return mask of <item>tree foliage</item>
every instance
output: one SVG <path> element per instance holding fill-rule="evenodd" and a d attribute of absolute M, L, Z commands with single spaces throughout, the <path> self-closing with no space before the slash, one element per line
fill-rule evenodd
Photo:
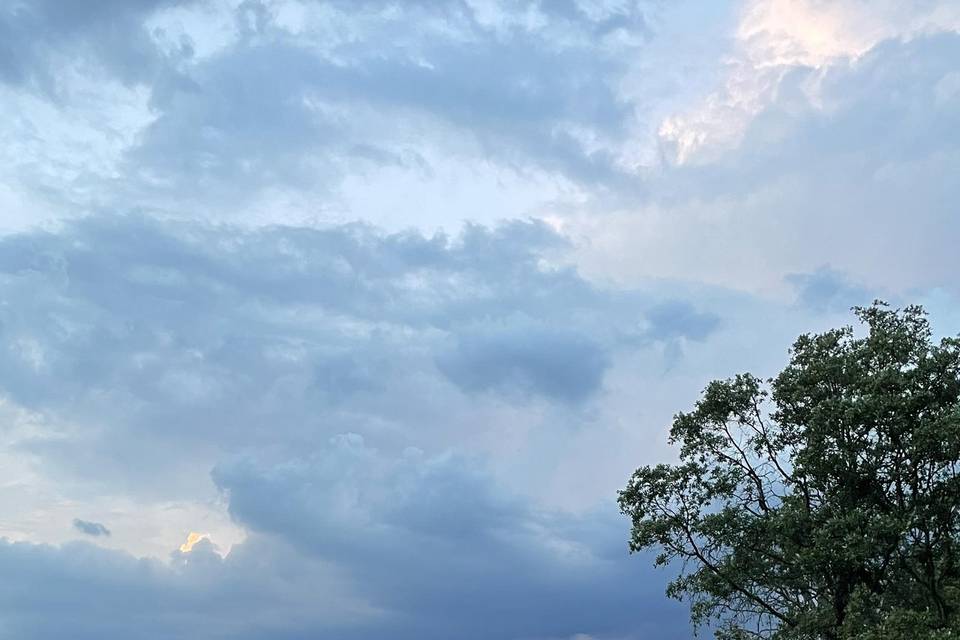
<path fill-rule="evenodd" d="M 895 311 L 879 301 L 870 307 L 854 309 L 866 335 L 846 327 L 796 339 L 788 366 L 774 379 L 763 381 L 749 374 L 710 383 L 692 411 L 675 415 L 669 441 L 679 448 L 679 462 L 638 468 L 619 497 L 620 509 L 632 519 L 631 550 L 659 549 L 656 565 L 680 564 L 679 576 L 668 586 L 668 595 L 690 601 L 693 624 L 713 627 L 718 638 L 894 640 L 908 638 L 960 638 L 960 476 L 960 339 L 933 340 L 924 310 L 915 306 Z"/>

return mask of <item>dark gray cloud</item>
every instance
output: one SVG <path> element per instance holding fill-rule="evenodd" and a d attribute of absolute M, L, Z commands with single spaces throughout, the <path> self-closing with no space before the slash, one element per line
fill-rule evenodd
<path fill-rule="evenodd" d="M 98 0 L 80 3 L 63 3 L 50 0 L 23 2 L 15 0 L 0 7 L 0 81 L 41 91 L 52 96 L 57 95 L 59 67 L 83 60 L 89 61 L 125 84 L 138 83 L 153 84 L 165 70 L 169 61 L 157 47 L 143 21 L 155 11 L 177 5 L 190 4 L 193 0 Z M 189 55 L 189 47 L 178 53 Z"/>
<path fill-rule="evenodd" d="M 230 497 L 232 515 L 250 528 L 250 536 L 221 559 L 211 541 L 201 540 L 190 553 L 174 552 L 168 564 L 74 542 L 57 547 L 0 541 L 0 570 L 20 578 L 0 585 L 0 610 L 5 632 L 19 638 L 176 638 L 332 638 L 368 640 L 390 636 L 399 640 L 569 638 L 582 633 L 598 638 L 681 640 L 690 636 L 684 607 L 661 597 L 666 576 L 651 571 L 651 557 L 627 557 L 624 523 L 612 506 L 579 516 L 543 510 L 497 486 L 476 461 L 454 456 L 427 457 L 414 449 L 396 457 L 376 452 L 355 435 L 342 435 L 307 457 L 270 464 L 243 458 L 217 466 L 213 476 Z"/>
<path fill-rule="evenodd" d="M 601 637 L 687 637 L 689 632 L 681 609 L 657 597 L 661 585 L 648 572 L 650 558 L 625 558 L 621 522 L 612 506 L 579 516 L 541 510 L 497 487 L 476 461 L 455 456 L 425 457 L 415 450 L 393 459 L 367 447 L 357 435 L 335 437 L 329 448 L 310 457 L 265 465 L 247 458 L 218 466 L 213 475 L 218 485 L 229 493 L 231 515 L 252 530 L 285 538 L 307 555 L 331 563 L 353 577 L 358 593 L 386 614 L 391 638 L 519 638 L 570 637 L 578 633 Z"/>
<path fill-rule="evenodd" d="M 444 153 L 479 153 L 488 159 L 523 170 L 530 165 L 583 181 L 623 181 L 610 153 L 595 144 L 597 140 L 621 141 L 633 116 L 633 107 L 617 95 L 617 79 L 626 67 L 623 54 L 633 47 L 610 35 L 621 29 L 642 40 L 648 34 L 642 3 L 622 3 L 590 13 L 575 3 L 501 7 L 503 24 L 483 24 L 468 3 L 389 3 L 390 11 L 375 11 L 380 3 L 325 3 L 325 31 L 335 26 L 356 36 L 316 43 L 308 32 L 296 35 L 278 25 L 269 6 L 247 2 L 237 12 L 239 40 L 154 88 L 153 105 L 159 115 L 129 152 L 130 172 L 149 178 L 149 183 L 165 192 L 184 188 L 214 190 L 221 199 L 267 185 L 304 188 L 335 184 L 343 174 L 390 164 L 425 170 L 422 144 L 445 149 Z M 523 12 L 542 12 L 543 24 L 533 29 Z M 444 20 L 446 29 L 431 27 Z"/>
<path fill-rule="evenodd" d="M 714 332 L 720 325 L 720 319 L 716 314 L 699 310 L 689 302 L 681 300 L 669 300 L 654 305 L 646 311 L 646 319 L 649 325 L 645 336 L 650 339 L 660 341 L 684 338 L 699 341 L 704 340 Z"/>
<path fill-rule="evenodd" d="M 324 442 L 333 432 L 358 431 L 378 442 L 453 444 L 484 421 L 477 404 L 506 402 L 521 410 L 530 402 L 557 409 L 573 427 L 578 410 L 598 398 L 613 357 L 654 340 L 703 339 L 712 327 L 708 317 L 681 305 L 661 309 L 657 296 L 595 287 L 570 267 L 550 266 L 567 241 L 540 222 L 512 222 L 493 228 L 469 226 L 458 236 L 387 233 L 360 224 L 321 229 L 276 227 L 258 230 L 156 221 L 141 217 L 93 217 L 66 224 L 58 231 L 17 234 L 0 239 L 0 290 L 8 304 L 0 309 L 0 389 L 16 403 L 71 425 L 64 438 L 31 438 L 19 444 L 56 462 L 57 471 L 128 481 L 138 477 L 142 491 L 190 491 L 196 469 L 221 452 L 253 447 L 295 451 Z M 670 331 L 644 337 L 641 320 L 650 309 Z M 172 484 L 159 488 L 152 477 L 170 472 Z"/>
<path fill-rule="evenodd" d="M 601 386 L 604 373 L 609 364 L 608 351 L 585 334 L 556 327 L 509 320 L 501 326 L 483 326 L 478 329 L 460 332 L 452 349 L 439 357 L 440 369 L 456 384 L 465 390 L 478 391 L 494 390 L 507 396 L 538 393 L 564 401 L 579 402 L 593 395 Z"/>
<path fill-rule="evenodd" d="M 49 123 L 42 114 L 13 100 L 18 133 L 32 153 L 16 157 L 8 173 L 22 193 L 61 209 L 132 208 L 170 212 L 201 208 L 206 216 L 229 217 L 262 196 L 308 197 L 321 210 L 339 207 L 338 190 L 345 180 L 397 169 L 426 180 L 449 165 L 488 166 L 496 173 L 584 184 L 634 184 L 617 157 L 636 120 L 636 104 L 622 94 L 621 82 L 636 54 L 651 36 L 649 16 L 656 2 L 510 3 L 485 8 L 472 3 L 392 2 L 215 3 L 186 0 L 107 1 L 72 4 L 13 2 L 0 9 L 0 80 L 15 93 L 23 91 L 50 100 L 87 139 L 81 147 L 49 149 Z M 97 92 L 114 92 L 109 104 L 117 109 L 104 124 Z M 30 162 L 33 154 L 43 157 L 43 171 Z"/>
<path fill-rule="evenodd" d="M 188 637 L 200 639 L 338 637 L 338 627 L 358 620 L 363 606 L 349 597 L 322 566 L 279 542 L 253 538 L 238 546 L 222 560 L 209 542 L 202 541 L 188 554 L 174 552 L 170 564 L 154 559 L 139 559 L 124 553 L 75 541 L 58 547 L 0 540 L 0 569 L 19 578 L 0 585 L 0 614 L 4 620 L 2 636 L 40 640 L 68 637 L 84 640 L 137 637 L 152 640 Z"/>
<path fill-rule="evenodd" d="M 811 273 L 788 274 L 785 279 L 797 290 L 797 303 L 817 311 L 837 311 L 848 310 L 854 306 L 861 305 L 867 305 L 878 296 L 862 286 L 853 282 L 842 273 L 832 269 L 828 266 L 824 266 Z"/>
<path fill-rule="evenodd" d="M 7 399 L 68 428 L 31 433 L 13 445 L 29 451 L 47 476 L 145 499 L 195 496 L 218 459 L 213 476 L 236 522 L 251 534 L 223 560 L 204 542 L 189 554 L 175 554 L 169 566 L 87 546 L 0 545 L 0 567 L 30 577 L 0 592 L 0 615 L 19 638 L 130 636 L 144 618 L 156 621 L 139 637 L 272 638 L 566 638 L 582 632 L 600 638 L 687 637 L 685 613 L 661 597 L 662 581 L 649 573 L 649 558 L 627 558 L 624 524 L 611 503 L 580 515 L 541 509 L 530 499 L 497 484 L 480 454 L 386 453 L 416 444 L 431 452 L 458 448 L 469 432 L 490 428 L 491 407 L 510 405 L 520 412 L 496 427 L 525 429 L 546 412 L 553 432 L 578 426 L 575 416 L 599 395 L 612 359 L 644 341 L 641 319 L 659 300 L 635 292 L 599 288 L 559 261 L 568 241 L 540 222 L 510 222 L 493 228 L 469 225 L 458 236 L 386 233 L 360 223 L 323 229 L 274 227 L 256 230 L 161 221 L 135 216 L 93 216 L 47 230 L 0 238 L 0 346 L 0 388 Z M 369 445 L 357 435 L 333 436 L 346 428 L 363 432 Z"/>
<path fill-rule="evenodd" d="M 111 534 L 110 530 L 104 525 L 98 522 L 88 521 L 80 519 L 74 519 L 72 524 L 75 529 L 85 534 L 96 537 L 103 536 L 110 536 Z"/>

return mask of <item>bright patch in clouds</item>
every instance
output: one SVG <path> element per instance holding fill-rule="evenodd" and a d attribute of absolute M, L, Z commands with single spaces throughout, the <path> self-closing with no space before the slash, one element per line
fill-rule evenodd
<path fill-rule="evenodd" d="M 742 7 L 733 50 L 724 59 L 725 77 L 720 88 L 708 94 L 699 105 L 664 120 L 659 129 L 659 134 L 672 160 L 680 164 L 722 161 L 722 154 L 740 142 L 751 122 L 785 90 L 800 91 L 810 107 L 829 111 L 836 103 L 836 97 L 823 94 L 822 83 L 831 66 L 845 67 L 857 63 L 857 59 L 885 40 L 904 41 L 933 34 L 960 31 L 960 7 L 954 3 L 927 2 L 907 3 L 894 0 L 831 2 L 816 0 L 751 0 Z M 790 78 L 803 68 L 813 70 L 800 84 L 793 86 Z"/>
<path fill-rule="evenodd" d="M 183 553 L 187 553 L 191 552 L 196 544 L 203 540 L 208 540 L 209 536 L 206 534 L 202 534 L 194 532 L 190 532 L 187 537 L 186 541 L 180 545 L 179 550 Z"/>

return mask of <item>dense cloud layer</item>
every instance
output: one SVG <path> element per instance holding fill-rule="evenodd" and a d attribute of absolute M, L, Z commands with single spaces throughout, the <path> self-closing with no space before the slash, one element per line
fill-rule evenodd
<path fill-rule="evenodd" d="M 268 466 L 246 459 L 222 465 L 213 472 L 218 485 L 230 493 L 231 514 L 253 530 L 284 537 L 308 555 L 326 560 L 355 578 L 359 594 L 384 613 L 392 637 L 414 638 L 563 637 L 576 633 L 620 637 L 684 637 L 686 630 L 673 619 L 674 607 L 644 594 L 640 578 L 645 567 L 624 562 L 619 517 L 606 509 L 576 517 L 542 511 L 498 488 L 475 462 L 455 456 L 426 457 L 419 450 L 409 450 L 394 460 L 366 446 L 361 437 L 351 434 L 334 438 L 329 449 L 308 457 Z"/>
<path fill-rule="evenodd" d="M 512 222 L 493 228 L 469 226 L 457 237 L 410 232 L 391 234 L 360 224 L 319 229 L 274 227 L 256 230 L 153 220 L 140 216 L 92 216 L 51 231 L 9 235 L 0 240 L 0 288 L 8 304 L 0 310 L 0 344 L 7 355 L 0 366 L 0 382 L 8 403 L 29 415 L 24 427 L 11 431 L 9 445 L 48 473 L 76 484 L 73 499 L 106 491 L 161 500 L 204 495 L 208 469 L 223 454 L 253 449 L 283 456 L 321 445 L 333 434 L 355 430 L 379 445 L 402 448 L 413 444 L 436 451 L 465 444 L 488 453 L 502 449 L 504 438 L 521 443 L 531 430 L 572 434 L 595 424 L 609 371 L 622 358 L 649 359 L 656 370 L 659 346 L 679 349 L 684 341 L 704 341 L 719 325 L 715 314 L 665 293 L 607 289 L 587 282 L 561 260 L 568 241 L 540 222 Z"/>
<path fill-rule="evenodd" d="M 932 303 L 938 333 L 958 333 L 954 204 L 960 197 L 960 12 L 949 2 L 750 0 L 725 2 L 256 0 L 55 3 L 7 2 L 0 12 L 0 536 L 0 569 L 15 579 L 0 587 L 0 638 L 246 638 L 615 640 L 689 637 L 682 608 L 659 596 L 666 577 L 625 552 L 626 523 L 614 513 L 615 491 L 635 465 L 665 458 L 665 427 L 709 379 L 748 370 L 771 376 L 797 334 L 849 321 L 847 309 L 877 296 Z"/>
<path fill-rule="evenodd" d="M 300 638 L 324 629 L 337 636 L 340 626 L 364 618 L 365 608 L 342 593 L 325 568 L 275 542 L 251 539 L 222 560 L 209 542 L 202 542 L 188 554 L 174 552 L 170 564 L 157 559 L 142 559 L 79 542 L 56 547 L 0 541 L 0 565 L 6 573 L 20 578 L 0 586 L 0 611 L 3 617 L 3 637 L 49 639 L 68 637 L 82 639 L 135 637 L 149 639 L 185 637 L 213 638 Z"/>
<path fill-rule="evenodd" d="M 145 18 L 156 11 L 189 3 L 193 0 L 101 0 L 89 3 L 62 3 L 51 0 L 21 2 L 14 0 L 0 9 L 0 81 L 42 92 L 54 97 L 65 98 L 63 82 L 57 71 L 65 65 L 78 62 L 98 67 L 126 84 L 154 82 L 169 64 L 144 23 Z"/>
<path fill-rule="evenodd" d="M 484 468 L 481 454 L 427 453 L 409 447 L 399 458 L 377 452 L 356 435 L 330 437 L 348 427 L 395 451 L 416 443 L 433 451 L 461 446 L 493 419 L 505 433 L 548 418 L 555 434 L 579 427 L 575 416 L 596 402 L 614 353 L 682 338 L 705 339 L 718 321 L 685 303 L 663 302 L 650 294 L 600 289 L 557 261 L 567 241 L 541 222 L 514 222 L 492 229 L 472 225 L 459 235 L 386 234 L 364 224 L 318 229 L 274 227 L 253 231 L 231 227 L 161 222 L 138 216 L 95 216 L 65 224 L 56 231 L 8 235 L 0 241 L 0 285 L 4 299 L 0 336 L 5 353 L 0 378 L 7 401 L 39 418 L 9 443 L 47 477 L 80 484 L 63 494 L 75 501 L 109 494 L 122 501 L 180 499 L 205 494 L 209 468 L 236 524 L 250 535 L 222 560 L 205 541 L 167 564 L 74 543 L 59 548 L 8 543 L 0 553 L 8 571 L 29 577 L 6 590 L 5 628 L 19 637 L 248 637 L 390 637 L 405 638 L 568 637 L 576 633 L 635 637 L 656 626 L 659 637 L 683 637 L 682 616 L 660 599 L 649 598 L 638 613 L 636 598 L 660 589 L 643 583 L 649 560 L 627 561 L 621 521 L 608 506 L 579 515 L 540 509 L 523 494 L 506 492 Z M 72 527 L 82 535 L 117 539 L 104 524 L 76 517 Z M 70 600 L 71 608 L 48 616 L 50 603 Z M 56 594 L 40 587 L 56 580 Z M 679 323 L 665 333 L 671 314 Z"/>
<path fill-rule="evenodd" d="M 686 638 L 689 633 L 678 606 L 659 597 L 660 587 L 643 581 L 651 558 L 625 560 L 621 518 L 606 509 L 578 516 L 543 511 L 502 489 L 472 461 L 448 455 L 431 458 L 412 448 L 394 459 L 366 446 L 360 436 L 346 433 L 308 457 L 267 465 L 248 458 L 223 463 L 213 472 L 217 484 L 230 495 L 231 513 L 254 533 L 222 559 L 211 542 L 203 539 L 188 552 L 173 552 L 170 565 L 73 542 L 60 548 L 0 542 L 0 565 L 7 574 L 22 577 L 3 586 L 0 604 L 4 633 L 31 638 L 173 637 L 224 638 L 296 638 L 307 637 L 428 639 L 461 638 L 568 638 L 580 632 L 598 638 Z"/>
<path fill-rule="evenodd" d="M 63 457 L 62 464 L 106 474 L 128 468 L 110 460 L 137 450 L 144 477 L 188 463 L 191 453 L 174 454 L 173 446 L 195 452 L 251 446 L 299 447 L 348 428 L 403 443 L 415 425 L 419 440 L 452 444 L 478 424 L 468 416 L 479 407 L 542 402 L 577 407 L 599 393 L 613 352 L 652 340 L 704 339 L 716 325 L 716 317 L 683 304 L 667 305 L 640 293 L 601 290 L 581 279 L 572 268 L 544 263 L 565 241 L 541 223 L 513 223 L 494 229 L 470 227 L 458 238 L 407 233 L 387 235 L 360 224 L 323 230 L 274 228 L 257 231 L 155 222 L 141 217 L 94 217 L 71 223 L 59 232 L 15 235 L 0 240 L 0 287 L 10 304 L 0 312 L 0 339 L 7 356 L 0 367 L 0 382 L 10 398 L 27 409 L 51 412 L 72 426 L 69 437 L 24 443 L 27 448 Z M 649 313 L 652 329 L 642 328 Z"/>
<path fill-rule="evenodd" d="M 0 316 L 0 337 L 5 353 L 0 378 L 8 402 L 42 418 L 10 443 L 48 477 L 78 483 L 68 499 L 183 500 L 217 487 L 235 524 L 250 536 L 221 561 L 205 541 L 188 554 L 175 554 L 172 567 L 74 543 L 58 549 L 21 544 L 4 547 L 5 563 L 42 563 L 30 579 L 89 585 L 83 597 L 129 604 L 130 619 L 93 617 L 96 606 L 50 620 L 32 582 L 9 589 L 17 610 L 10 625 L 25 637 L 53 637 L 75 627 L 79 638 L 130 632 L 144 616 L 158 619 L 154 636 L 237 637 L 381 637 L 387 628 L 397 638 L 565 638 L 581 632 L 599 637 L 686 637 L 682 615 L 659 597 L 659 581 L 649 579 L 649 558 L 627 559 L 623 526 L 609 499 L 578 513 L 540 506 L 530 497 L 544 487 L 507 490 L 489 467 L 502 464 L 490 455 L 518 447 L 549 465 L 564 449 L 541 439 L 574 443 L 579 431 L 593 429 L 615 361 L 651 360 L 653 376 L 660 377 L 660 350 L 675 364 L 685 346 L 709 340 L 723 324 L 717 315 L 671 294 L 602 288 L 562 263 L 569 241 L 537 221 L 468 227 L 458 236 L 386 233 L 362 224 L 320 229 L 277 227 L 257 229 L 164 222 L 138 216 L 92 216 L 50 231 L 8 235 L 0 241 L 0 288 L 7 303 Z M 72 526 L 82 534 L 106 537 L 117 528 L 77 518 Z M 318 614 L 312 602 L 323 584 L 338 615 Z M 554 469 L 547 478 L 585 473 L 578 463 Z M 590 486 L 597 473 L 585 477 L 559 481 Z M 636 397 L 635 382 L 611 396 Z"/>
<path fill-rule="evenodd" d="M 378 220 L 393 219 L 390 199 L 363 204 L 368 194 L 343 183 L 352 180 L 429 182 L 452 169 L 482 174 L 481 196 L 494 199 L 504 180 L 541 180 L 549 191 L 596 183 L 626 183 L 630 151 L 625 144 L 636 124 L 637 107 L 619 86 L 634 56 L 650 38 L 648 2 L 419 3 L 259 2 L 206 3 L 153 0 L 134 3 L 95 3 L 89 10 L 61 12 L 54 3 L 18 4 L 0 12 L 0 34 L 8 36 L 0 58 L 0 79 L 7 82 L 7 118 L 35 131 L 44 148 L 9 157 L 13 200 L 68 210 L 135 207 L 180 214 L 186 206 L 207 217 L 236 218 L 254 202 L 273 210 L 266 215 L 302 219 L 333 209 L 333 217 L 373 213 Z M 34 97 L 53 96 L 64 112 L 49 115 Z M 431 218 L 459 222 L 460 213 L 433 211 Z M 72 132 L 48 124 L 66 116 Z M 50 167 L 32 167 L 34 152 Z"/>
<path fill-rule="evenodd" d="M 855 59 L 842 58 L 826 66 L 788 65 L 779 67 L 775 81 L 757 73 L 769 83 L 737 141 L 711 135 L 701 122 L 684 123 L 686 136 L 703 142 L 660 173 L 653 196 L 637 210 L 635 203 L 609 217 L 585 216 L 582 222 L 593 242 L 584 252 L 593 272 L 619 272 L 621 278 L 654 276 L 698 279 L 753 291 L 768 291 L 796 281 L 788 276 L 827 269 L 886 297 L 934 287 L 947 287 L 956 295 L 954 239 L 960 231 L 953 211 L 960 189 L 954 170 L 960 160 L 960 33 L 948 32 L 881 41 Z M 709 104 L 700 116 L 713 125 L 733 124 L 744 115 L 731 108 L 727 112 Z"/>

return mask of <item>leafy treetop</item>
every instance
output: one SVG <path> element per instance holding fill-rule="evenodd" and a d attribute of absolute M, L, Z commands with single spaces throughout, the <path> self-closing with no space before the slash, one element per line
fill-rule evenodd
<path fill-rule="evenodd" d="M 848 327 L 796 339 L 788 366 L 774 379 L 763 381 L 749 374 L 710 383 L 692 412 L 675 415 L 669 442 L 679 447 L 679 462 L 638 468 L 619 497 L 620 509 L 632 519 L 631 551 L 658 548 L 657 566 L 678 561 L 682 569 L 666 590 L 669 596 L 690 600 L 693 624 L 713 627 L 717 638 L 860 640 L 960 638 L 960 476 L 960 339 L 933 340 L 925 312 L 915 305 L 897 311 L 878 301 L 854 312 L 868 331 L 860 338 Z"/>

